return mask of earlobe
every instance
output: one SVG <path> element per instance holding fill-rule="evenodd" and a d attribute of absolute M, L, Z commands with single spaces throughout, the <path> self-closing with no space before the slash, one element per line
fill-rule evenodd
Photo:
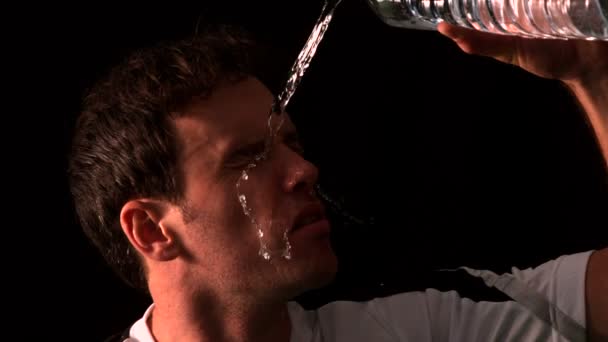
<path fill-rule="evenodd" d="M 120 219 L 121 225 L 124 232 L 135 249 L 145 257 L 159 261 L 166 261 L 176 257 L 178 250 L 175 239 L 172 232 L 166 226 L 159 224 L 163 218 L 164 211 L 157 204 L 140 200 L 132 200 L 125 204 L 121 210 Z"/>

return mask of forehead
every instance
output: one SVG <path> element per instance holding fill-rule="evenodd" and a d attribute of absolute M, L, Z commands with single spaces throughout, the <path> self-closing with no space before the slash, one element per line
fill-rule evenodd
<path fill-rule="evenodd" d="M 184 152 L 186 156 L 195 149 L 206 148 L 216 153 L 220 153 L 235 144 L 262 138 L 267 131 L 267 120 L 273 99 L 271 92 L 258 80 L 254 78 L 247 78 L 236 83 L 227 83 L 220 86 L 210 97 L 196 101 L 186 108 L 181 116 L 175 120 L 177 131 L 185 150 Z M 294 129 L 292 122 L 286 117 L 283 127 L 290 130 Z"/>

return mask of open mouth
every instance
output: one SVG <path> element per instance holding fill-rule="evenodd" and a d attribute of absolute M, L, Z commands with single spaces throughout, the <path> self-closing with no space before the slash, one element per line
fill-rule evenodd
<path fill-rule="evenodd" d="M 296 221 L 293 227 L 294 231 L 295 230 L 302 227 L 316 222 L 324 218 L 325 217 L 321 214 L 316 214 L 318 215 L 307 216 L 303 218 Z"/>
<path fill-rule="evenodd" d="M 297 216 L 292 227 L 292 231 L 300 229 L 304 227 L 312 225 L 320 221 L 325 221 L 325 216 L 324 211 L 322 205 L 318 203 L 314 203 L 305 207 Z"/>

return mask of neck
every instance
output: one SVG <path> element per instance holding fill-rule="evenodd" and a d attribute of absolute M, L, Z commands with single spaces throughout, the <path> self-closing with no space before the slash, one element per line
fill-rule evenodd
<path fill-rule="evenodd" d="M 288 341 L 291 327 L 286 302 L 255 299 L 244 295 L 224 294 L 211 291 L 205 292 L 183 288 L 176 288 L 174 281 L 168 286 L 150 286 L 151 292 L 155 305 L 150 319 L 147 323 L 157 342 L 174 341 L 195 342 L 208 341 Z"/>

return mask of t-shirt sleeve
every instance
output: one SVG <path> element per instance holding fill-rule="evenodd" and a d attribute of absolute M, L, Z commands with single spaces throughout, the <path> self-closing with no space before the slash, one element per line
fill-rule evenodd
<path fill-rule="evenodd" d="M 512 268 L 509 273 L 498 274 L 488 271 L 462 267 L 470 276 L 481 279 L 486 286 L 494 288 L 506 294 L 504 301 L 478 301 L 462 296 L 458 291 L 442 291 L 432 288 L 417 292 L 390 296 L 376 299 L 372 307 L 379 319 L 386 320 L 389 327 L 394 330 L 394 334 L 404 338 L 409 335 L 407 329 L 412 329 L 411 324 L 401 324 L 414 319 L 418 321 L 418 328 L 428 329 L 428 334 L 433 341 L 586 341 L 585 322 L 585 276 L 589 257 L 592 251 L 569 255 L 565 255 L 534 268 L 524 269 Z"/>

